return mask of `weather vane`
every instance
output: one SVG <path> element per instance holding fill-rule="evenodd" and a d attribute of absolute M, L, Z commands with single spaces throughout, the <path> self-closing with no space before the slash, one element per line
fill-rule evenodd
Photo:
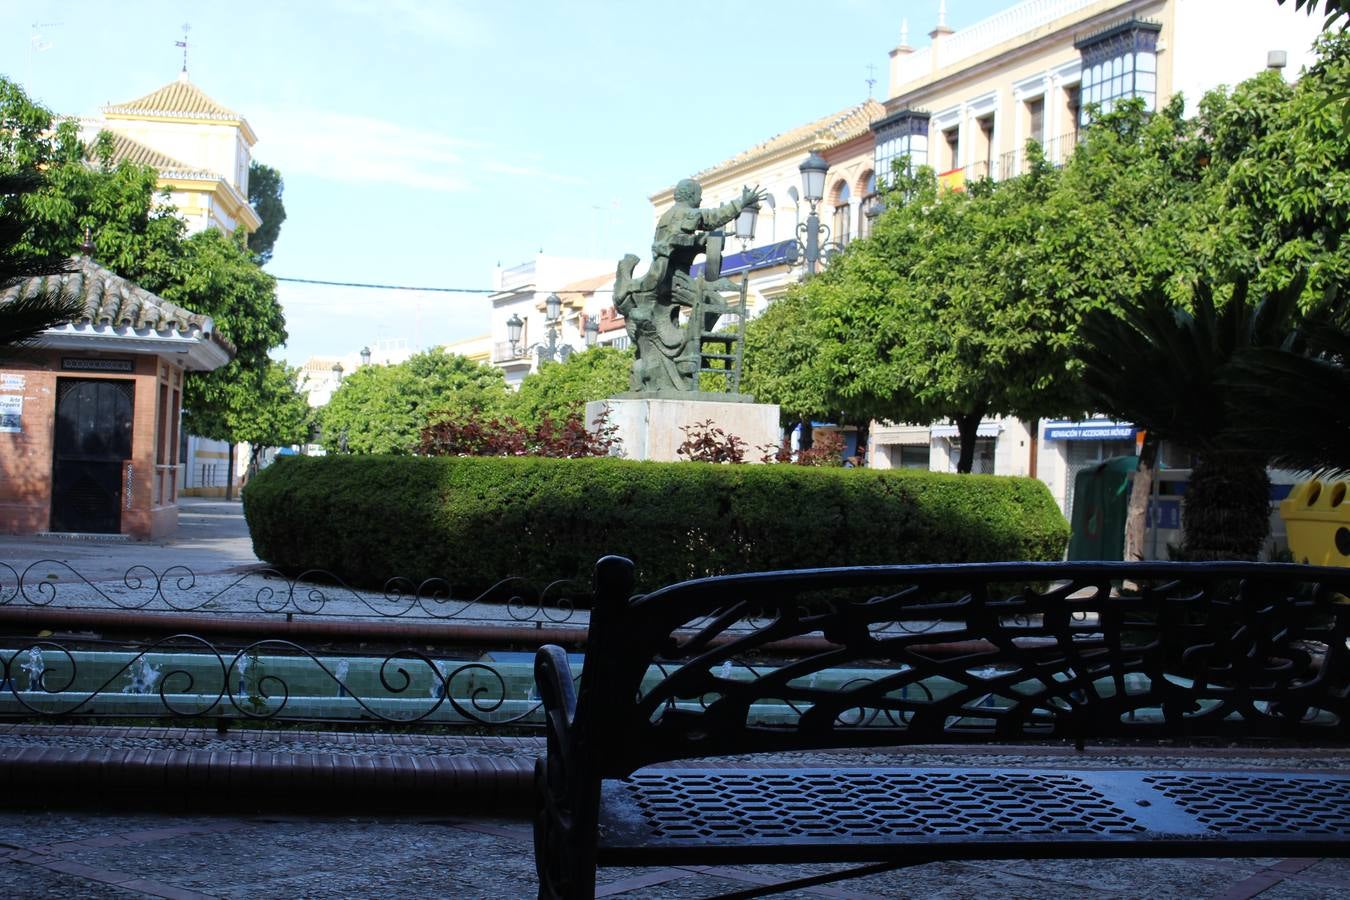
<path fill-rule="evenodd" d="M 185 23 L 182 25 L 183 35 L 183 40 L 174 42 L 176 47 L 182 48 L 183 54 L 182 73 L 187 74 L 188 48 L 188 34 L 190 30 L 190 24 Z"/>
<path fill-rule="evenodd" d="M 868 86 L 868 96 L 870 100 L 873 96 L 873 90 L 877 80 L 875 76 L 876 68 L 874 64 L 866 64 L 866 70 L 869 76 L 864 80 Z"/>

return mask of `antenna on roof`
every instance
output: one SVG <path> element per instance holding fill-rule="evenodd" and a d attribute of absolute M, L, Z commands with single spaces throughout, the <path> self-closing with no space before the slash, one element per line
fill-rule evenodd
<path fill-rule="evenodd" d="M 868 86 L 868 97 L 870 100 L 873 96 L 874 85 L 878 82 L 875 76 L 876 72 L 876 67 L 872 64 L 866 64 L 866 70 L 869 76 L 864 80 Z"/>
<path fill-rule="evenodd" d="M 183 34 L 183 40 L 174 42 L 176 47 L 182 48 L 183 52 L 183 59 L 181 72 L 180 74 L 185 77 L 188 70 L 187 66 L 188 60 L 188 35 L 190 31 L 190 24 L 185 22 L 182 26 Z"/>

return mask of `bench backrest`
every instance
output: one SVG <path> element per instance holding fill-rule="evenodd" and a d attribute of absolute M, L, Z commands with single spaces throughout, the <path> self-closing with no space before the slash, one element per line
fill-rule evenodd
<path fill-rule="evenodd" d="M 633 597 L 633 565 L 626 559 L 608 556 L 596 565 L 596 595 L 575 723 L 598 753 L 602 777 L 620 776 L 653 762 L 710 755 L 878 745 L 1101 738 L 1281 738 L 1340 740 L 1350 737 L 1349 663 L 1350 569 L 1251 563 L 1004 563 L 819 569 L 698 579 Z"/>

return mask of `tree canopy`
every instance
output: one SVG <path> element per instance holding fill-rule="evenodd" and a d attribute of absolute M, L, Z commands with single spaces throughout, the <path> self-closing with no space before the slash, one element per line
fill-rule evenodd
<path fill-rule="evenodd" d="M 507 390 L 501 369 L 436 349 L 414 355 L 398 365 L 364 365 L 347 376 L 320 413 L 323 445 L 328 452 L 411 454 L 416 450 L 422 431 L 433 415 L 453 416 L 474 413 L 500 414 L 507 402 Z"/>
<path fill-rule="evenodd" d="M 260 264 L 265 264 L 271 260 L 274 246 L 286 217 L 286 212 L 282 197 L 284 190 L 284 182 L 279 172 L 270 166 L 255 161 L 250 163 L 248 200 L 261 219 L 261 226 L 248 237 L 248 247 Z"/>
<path fill-rule="evenodd" d="M 565 362 L 548 362 L 524 378 L 517 392 L 510 396 L 504 410 L 522 423 L 531 426 L 539 425 L 545 414 L 555 421 L 563 421 L 571 414 L 583 412 L 587 402 L 608 397 L 627 390 L 633 359 L 633 353 L 606 347 L 595 347 L 572 355 Z"/>

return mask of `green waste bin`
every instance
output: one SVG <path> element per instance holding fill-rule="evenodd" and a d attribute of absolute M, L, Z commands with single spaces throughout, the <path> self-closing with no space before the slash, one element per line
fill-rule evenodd
<path fill-rule="evenodd" d="M 1071 512 L 1071 536 L 1068 548 L 1068 560 L 1123 560 L 1124 535 L 1131 479 L 1138 466 L 1138 456 L 1123 456 L 1112 458 L 1078 472 L 1075 478 L 1073 505 Z"/>

